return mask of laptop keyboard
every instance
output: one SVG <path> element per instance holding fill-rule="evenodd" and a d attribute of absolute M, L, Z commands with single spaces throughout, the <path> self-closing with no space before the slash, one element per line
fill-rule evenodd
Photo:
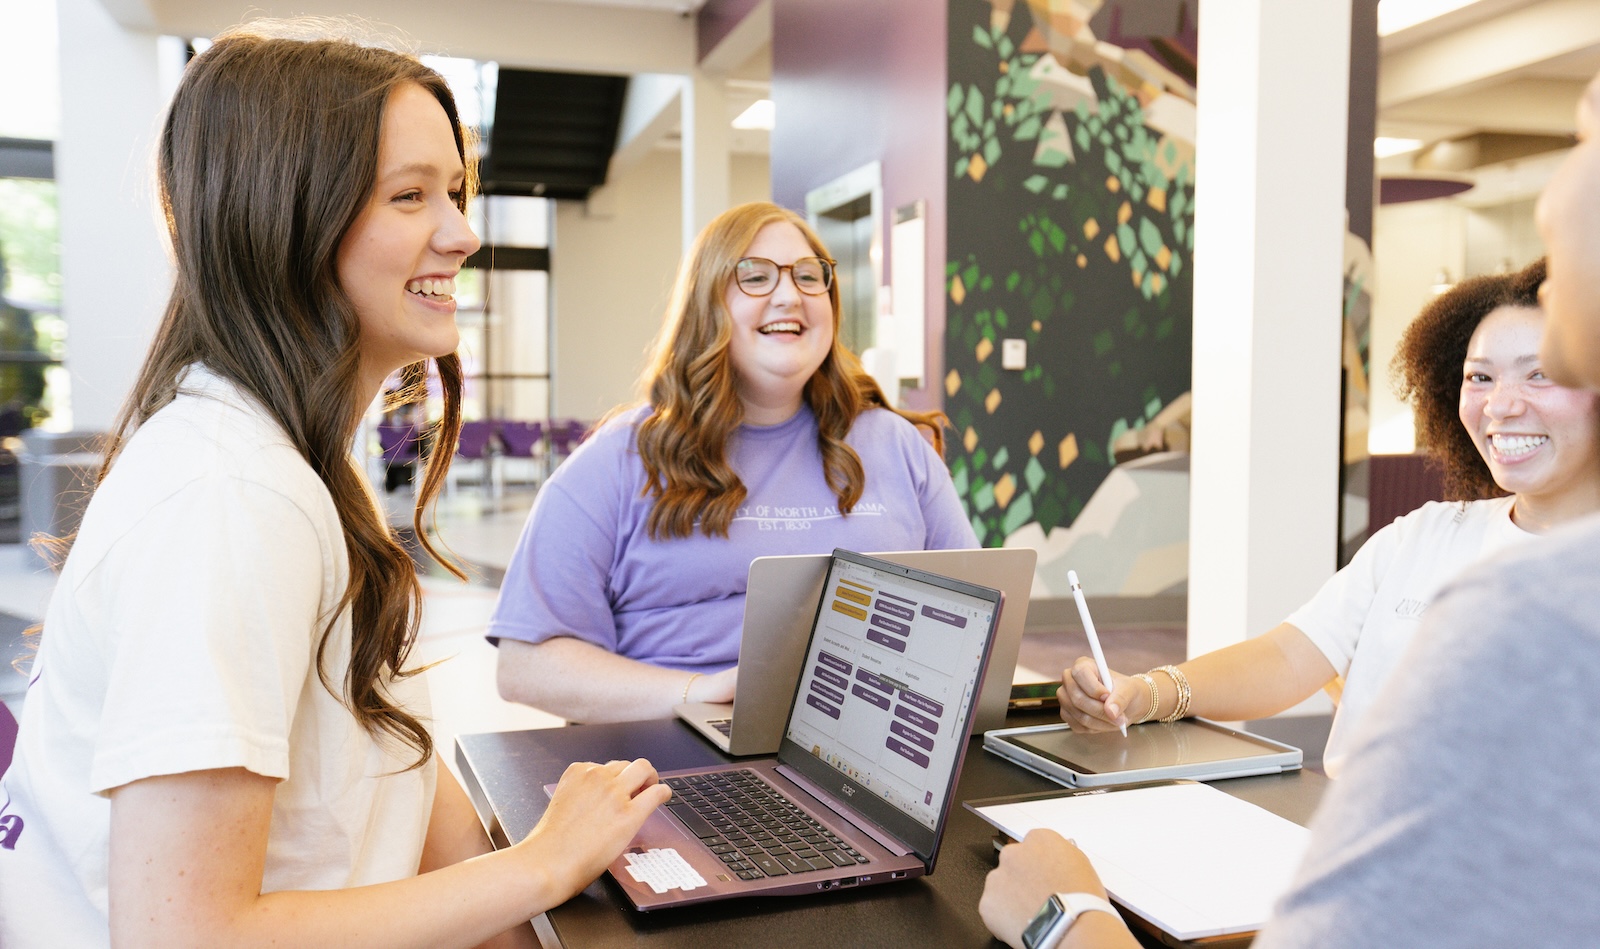
<path fill-rule="evenodd" d="M 798 806 L 752 772 L 743 770 L 664 778 L 674 795 L 667 808 L 740 879 L 749 880 L 867 863 L 869 859 L 805 813 Z"/>
<path fill-rule="evenodd" d="M 710 720 L 705 723 L 709 725 L 725 737 L 731 737 L 732 719 L 718 719 L 716 720 Z"/>

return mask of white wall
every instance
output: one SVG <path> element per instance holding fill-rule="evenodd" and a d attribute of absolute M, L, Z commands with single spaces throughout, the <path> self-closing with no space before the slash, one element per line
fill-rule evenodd
<path fill-rule="evenodd" d="M 1450 198 L 1379 207 L 1374 219 L 1374 254 L 1376 263 L 1371 354 L 1373 377 L 1369 447 L 1373 453 L 1404 453 L 1414 448 L 1410 409 L 1394 395 L 1389 383 L 1388 369 L 1403 331 L 1432 298 L 1441 272 L 1451 279 L 1522 268 L 1544 253 L 1533 223 L 1533 197 L 1524 197 L 1478 208 Z"/>
<path fill-rule="evenodd" d="M 554 416 L 594 420 L 618 403 L 633 399 L 647 350 L 661 322 L 680 257 L 683 207 L 678 151 L 656 150 L 608 182 L 603 215 L 574 200 L 558 202 L 551 263 L 554 290 L 552 371 Z M 770 178 L 766 156 L 734 155 L 731 160 L 730 204 L 770 199 Z"/>
<path fill-rule="evenodd" d="M 1464 212 L 1459 204 L 1445 199 L 1381 206 L 1374 216 L 1374 244 L 1373 319 L 1370 354 L 1371 370 L 1369 448 L 1375 454 L 1406 453 L 1414 446 L 1409 407 L 1396 397 L 1389 383 L 1389 367 L 1404 329 L 1434 295 L 1434 288 L 1441 271 L 1458 280 L 1463 273 L 1465 249 Z"/>
<path fill-rule="evenodd" d="M 113 421 L 147 347 L 170 289 L 171 271 L 155 196 L 154 157 L 162 115 L 171 92 L 171 78 L 161 68 L 162 45 L 154 34 L 122 29 L 96 0 L 59 0 L 61 137 L 55 153 L 61 228 L 62 315 L 68 327 L 67 355 L 74 427 L 105 432 Z"/>

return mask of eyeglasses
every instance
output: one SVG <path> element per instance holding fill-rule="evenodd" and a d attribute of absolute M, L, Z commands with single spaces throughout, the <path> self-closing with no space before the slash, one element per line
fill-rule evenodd
<path fill-rule="evenodd" d="M 783 271 L 788 270 L 795 286 L 800 292 L 809 295 L 826 294 L 832 286 L 835 261 L 819 257 L 802 257 L 787 265 L 780 265 L 769 259 L 758 257 L 745 257 L 736 262 L 735 281 L 740 290 L 749 295 L 759 297 L 770 295 L 776 288 Z"/>

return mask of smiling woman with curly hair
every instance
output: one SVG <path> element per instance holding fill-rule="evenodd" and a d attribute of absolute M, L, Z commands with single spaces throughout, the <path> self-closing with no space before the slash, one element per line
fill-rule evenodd
<path fill-rule="evenodd" d="M 1192 715 L 1223 720 L 1264 719 L 1328 687 L 1340 703 L 1323 757 L 1330 776 L 1341 771 L 1352 737 L 1411 640 L 1420 617 L 1443 585 L 1476 560 L 1600 508 L 1600 397 L 1555 385 L 1545 376 L 1538 352 L 1543 319 L 1536 297 L 1546 271 L 1542 260 L 1516 274 L 1470 278 L 1429 303 L 1405 334 L 1393 367 L 1398 388 L 1415 408 L 1419 440 L 1447 475 L 1452 501 L 1430 503 L 1376 531 L 1348 565 L 1329 580 L 1310 602 L 1265 634 L 1139 678 L 1114 674 L 1109 695 L 1090 660 L 1080 659 L 1066 672 L 1061 692 L 1063 717 L 1075 727 L 1095 731 L 1116 728 L 1119 722 Z"/>

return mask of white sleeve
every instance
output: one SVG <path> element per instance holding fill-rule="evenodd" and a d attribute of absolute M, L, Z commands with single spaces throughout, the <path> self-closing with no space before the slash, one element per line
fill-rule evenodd
<path fill-rule="evenodd" d="M 1405 535 L 1409 518 L 1400 518 L 1372 535 L 1347 565 L 1327 581 L 1312 599 L 1289 616 L 1285 622 L 1302 631 L 1317 647 L 1341 676 L 1347 673 L 1378 587 L 1392 564 Z"/>
<path fill-rule="evenodd" d="M 289 737 L 302 691 L 323 687 L 312 667 L 325 623 L 323 594 L 335 581 L 335 560 L 328 546 L 343 539 L 321 536 L 308 514 L 288 498 L 264 486 L 224 475 L 197 480 L 154 507 L 120 538 L 74 593 L 107 664 L 103 715 L 90 775 L 91 789 L 98 794 L 145 777 L 214 768 L 241 767 L 270 778 L 288 777 Z M 333 688 L 342 690 L 343 656 L 328 656 Z"/>

